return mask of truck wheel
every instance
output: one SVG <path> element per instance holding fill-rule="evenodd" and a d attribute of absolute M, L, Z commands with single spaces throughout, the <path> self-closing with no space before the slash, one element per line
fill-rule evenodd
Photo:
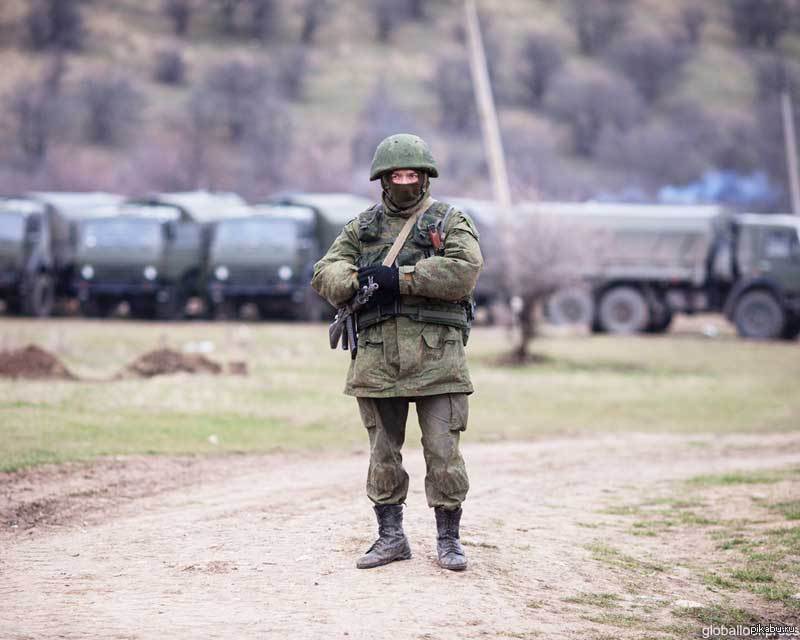
<path fill-rule="evenodd" d="M 781 337 L 786 340 L 793 340 L 797 338 L 800 334 L 800 317 L 795 316 L 786 322 L 784 329 L 782 333 Z"/>
<path fill-rule="evenodd" d="M 669 328 L 673 319 L 673 313 L 668 310 L 663 310 L 660 315 L 660 317 L 654 317 L 649 324 L 646 330 L 647 332 L 656 334 L 661 333 L 665 333 Z"/>
<path fill-rule="evenodd" d="M 51 315 L 53 309 L 55 294 L 52 279 L 48 274 L 36 274 L 32 280 L 30 288 L 27 292 L 22 302 L 23 306 L 23 311 L 25 315 L 37 317 L 43 317 Z"/>
<path fill-rule="evenodd" d="M 733 318 L 738 334 L 742 337 L 760 339 L 776 339 L 782 336 L 786 323 L 786 314 L 774 296 L 766 290 L 755 290 L 743 294 L 736 303 Z"/>
<path fill-rule="evenodd" d="M 322 298 L 309 286 L 306 291 L 303 301 L 295 304 L 292 316 L 297 320 L 315 323 L 321 322 L 325 319 L 326 307 L 329 307 Z"/>
<path fill-rule="evenodd" d="M 590 326 L 594 315 L 594 305 L 590 291 L 582 288 L 573 287 L 556 291 L 549 299 L 546 305 L 546 315 L 551 322 L 556 325 L 575 325 Z"/>
<path fill-rule="evenodd" d="M 84 317 L 93 318 L 105 318 L 109 316 L 116 306 L 115 301 L 111 301 L 105 298 L 101 298 L 91 297 L 90 299 L 80 301 L 80 312 Z"/>
<path fill-rule="evenodd" d="M 607 291 L 603 296 L 600 302 L 599 313 L 599 323 L 604 331 L 614 334 L 633 334 L 643 332 L 650 321 L 649 309 L 643 296 L 636 288 L 628 286 L 616 286 Z"/>

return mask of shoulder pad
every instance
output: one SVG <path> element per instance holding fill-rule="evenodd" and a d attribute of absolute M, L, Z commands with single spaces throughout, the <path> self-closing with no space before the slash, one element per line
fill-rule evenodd
<path fill-rule="evenodd" d="M 454 209 L 453 214 L 450 218 L 450 224 L 449 222 L 450 229 L 459 228 L 471 233 L 476 239 L 480 240 L 480 234 L 472 218 L 465 212 L 459 209 Z M 447 222 L 445 225 L 445 230 L 447 230 Z"/>

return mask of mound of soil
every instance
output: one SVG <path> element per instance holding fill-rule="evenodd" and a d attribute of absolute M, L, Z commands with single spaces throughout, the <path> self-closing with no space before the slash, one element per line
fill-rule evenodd
<path fill-rule="evenodd" d="M 222 372 L 222 366 L 215 362 L 201 355 L 195 354 L 186 354 L 170 349 L 159 349 L 144 354 L 125 368 L 128 374 L 147 378 L 159 375 L 167 375 L 182 372 L 194 374 L 203 373 L 218 374 Z"/>
<path fill-rule="evenodd" d="M 35 379 L 54 379 L 73 380 L 77 379 L 56 356 L 37 346 L 32 344 L 23 348 L 6 351 L 0 351 L 0 377 Z"/>

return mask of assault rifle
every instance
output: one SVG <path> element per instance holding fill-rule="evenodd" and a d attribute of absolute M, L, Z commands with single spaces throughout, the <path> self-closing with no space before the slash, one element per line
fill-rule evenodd
<path fill-rule="evenodd" d="M 369 276 L 367 284 L 361 287 L 351 300 L 337 310 L 336 316 L 329 326 L 329 337 L 331 349 L 336 349 L 341 340 L 341 349 L 350 351 L 351 359 L 355 359 L 357 352 L 357 335 L 358 331 L 356 319 L 356 313 L 365 306 L 379 286 L 374 282 L 373 277 Z"/>

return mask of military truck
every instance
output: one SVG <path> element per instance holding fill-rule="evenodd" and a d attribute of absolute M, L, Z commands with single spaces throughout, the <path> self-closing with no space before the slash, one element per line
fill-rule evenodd
<path fill-rule="evenodd" d="M 92 216 L 97 208 L 122 202 L 123 196 L 106 192 L 30 192 L 24 198 L 36 202 L 48 211 L 47 226 L 52 249 L 54 289 L 56 300 L 66 301 L 74 298 L 76 294 L 73 286 L 79 221 Z"/>
<path fill-rule="evenodd" d="M 685 207 L 596 203 L 538 203 L 519 206 L 520 215 L 548 215 L 585 247 L 585 260 L 576 268 L 576 283 L 553 294 L 547 306 L 547 315 L 556 323 L 588 324 L 594 331 L 624 334 L 667 331 L 675 313 L 722 312 L 735 324 L 740 336 L 767 339 L 782 337 L 794 338 L 800 330 L 800 250 L 797 246 L 800 217 L 771 215 L 732 215 L 717 207 Z"/>
<path fill-rule="evenodd" d="M 502 212 L 496 203 L 484 200 L 442 197 L 442 200 L 459 208 L 474 221 L 480 234 L 480 247 L 485 262 L 473 295 L 480 316 L 480 309 L 485 309 L 488 322 L 493 324 L 493 308 L 495 304 L 508 302 L 509 294 L 504 276 L 506 257 L 502 249 L 502 241 L 500 235 L 500 227 L 504 222 Z"/>
<path fill-rule="evenodd" d="M 285 207 L 289 206 L 309 210 L 312 214 L 311 232 L 304 237 L 311 242 L 308 265 L 304 269 L 304 279 L 302 287 L 305 311 L 297 310 L 297 314 L 307 319 L 332 318 L 335 310 L 310 287 L 311 273 L 315 262 L 321 258 L 339 234 L 346 223 L 371 206 L 374 202 L 359 196 L 343 193 L 283 193 L 271 197 L 265 205 Z M 301 217 L 308 214 L 296 213 Z"/>
<path fill-rule="evenodd" d="M 89 316 L 106 316 L 121 302 L 127 302 L 132 316 L 145 319 L 175 319 L 183 317 L 188 299 L 198 295 L 209 225 L 215 218 L 233 215 L 247 206 L 236 193 L 190 192 L 156 194 L 93 210 L 93 217 L 80 222 L 75 283 L 82 309 Z"/>
<path fill-rule="evenodd" d="M 181 211 L 174 207 L 124 203 L 96 210 L 93 216 L 79 222 L 74 285 L 84 314 L 91 317 L 103 317 L 108 315 L 123 301 L 127 302 L 132 316 L 145 319 L 155 318 L 168 319 L 181 317 L 186 301 L 194 290 L 202 252 L 202 238 L 199 228 L 186 220 Z"/>
<path fill-rule="evenodd" d="M 260 205 L 252 208 L 247 214 L 218 221 L 212 225 L 205 268 L 204 286 L 210 310 L 215 317 L 237 317 L 246 304 L 254 304 L 262 317 L 280 315 L 310 321 L 322 320 L 325 309 L 309 285 L 314 263 L 322 253 L 315 232 L 315 212 L 308 207 L 285 205 Z"/>
<path fill-rule="evenodd" d="M 7 312 L 39 317 L 50 315 L 53 309 L 59 277 L 59 262 L 62 251 L 54 227 L 59 223 L 56 219 L 57 213 L 51 206 L 33 199 L 22 197 L 1 197 L 0 202 L 0 296 L 4 299 Z"/>

